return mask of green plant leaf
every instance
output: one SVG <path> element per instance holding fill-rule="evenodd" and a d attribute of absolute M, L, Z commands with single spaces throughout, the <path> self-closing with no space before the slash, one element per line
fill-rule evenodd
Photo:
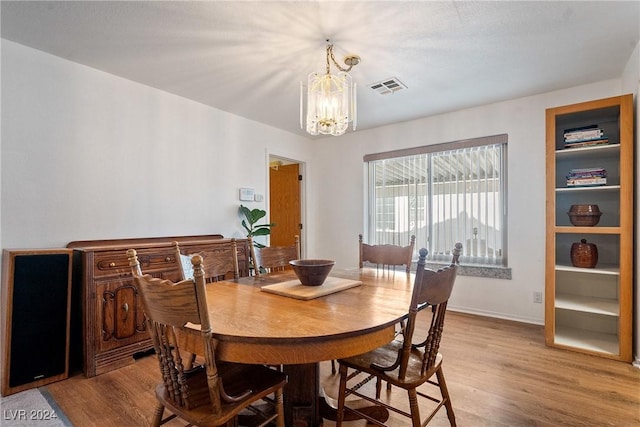
<path fill-rule="evenodd" d="M 250 211 L 248 218 L 251 224 L 254 224 L 264 217 L 266 216 L 266 211 L 257 208 Z"/>
<path fill-rule="evenodd" d="M 254 229 L 252 233 L 253 236 L 264 236 L 269 235 L 271 230 L 268 228 L 256 228 L 258 229 Z"/>
<path fill-rule="evenodd" d="M 242 215 L 243 216 L 248 220 L 251 214 L 251 211 L 246 207 L 242 205 L 240 205 L 239 210 Z"/>
<path fill-rule="evenodd" d="M 244 218 L 241 222 L 242 227 L 247 231 L 247 237 L 258 236 L 265 236 L 270 234 L 270 228 L 275 225 L 275 223 L 255 225 L 258 221 L 266 216 L 266 211 L 258 208 L 251 210 L 243 205 L 240 205 L 239 210 L 240 214 L 244 216 Z"/>

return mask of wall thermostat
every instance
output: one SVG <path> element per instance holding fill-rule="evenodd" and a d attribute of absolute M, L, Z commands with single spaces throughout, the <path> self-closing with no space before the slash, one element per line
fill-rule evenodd
<path fill-rule="evenodd" d="M 239 200 L 242 201 L 254 201 L 254 189 L 250 188 L 240 188 L 239 191 Z"/>

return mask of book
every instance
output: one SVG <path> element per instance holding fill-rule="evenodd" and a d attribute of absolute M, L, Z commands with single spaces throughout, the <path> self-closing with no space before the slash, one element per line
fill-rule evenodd
<path fill-rule="evenodd" d="M 575 135 L 565 136 L 564 138 L 565 142 L 575 142 L 583 140 L 600 139 L 604 136 L 604 132 L 598 132 L 596 133 L 583 133 Z"/>
<path fill-rule="evenodd" d="M 605 136 L 603 131 L 600 129 L 590 131 L 583 131 L 575 133 L 565 134 L 563 136 L 565 143 L 570 142 L 576 142 L 586 140 L 601 139 Z"/>
<path fill-rule="evenodd" d="M 593 168 L 577 168 L 571 169 L 570 174 L 570 176 L 583 175 L 594 176 L 592 175 L 606 176 L 606 170 L 603 168 L 595 167 Z"/>
<path fill-rule="evenodd" d="M 607 181 L 607 177 L 602 177 L 598 178 L 572 178 L 567 180 L 567 187 L 582 186 L 599 186 L 606 185 Z"/>
<path fill-rule="evenodd" d="M 565 142 L 564 147 L 565 148 L 573 148 L 591 146 L 597 145 L 608 144 L 608 139 L 606 138 L 599 138 L 601 139 L 581 140 L 573 142 Z"/>
<path fill-rule="evenodd" d="M 598 125 L 596 124 L 590 124 L 592 125 L 587 125 L 585 126 L 572 128 L 566 129 L 564 131 L 565 135 L 567 133 L 570 133 L 582 131 L 596 129 L 598 129 Z"/>

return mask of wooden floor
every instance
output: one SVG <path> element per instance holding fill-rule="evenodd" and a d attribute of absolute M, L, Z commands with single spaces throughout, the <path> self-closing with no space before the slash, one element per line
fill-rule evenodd
<path fill-rule="evenodd" d="M 539 326 L 450 312 L 447 317 L 441 350 L 444 356 L 443 368 L 452 399 L 458 425 L 462 427 L 501 426 L 507 427 L 528 426 L 640 426 L 640 370 L 628 364 L 544 346 L 544 330 Z M 148 426 L 155 403 L 153 389 L 159 378 L 157 363 L 153 355 L 139 360 L 133 365 L 89 379 L 76 375 L 66 380 L 45 386 L 74 426 Z M 332 379 L 329 361 L 321 364 L 321 380 L 330 384 Z M 429 426 L 449 426 L 445 414 L 442 410 Z M 393 401 L 404 402 L 407 396 L 399 390 L 393 390 L 391 397 Z M 391 416 L 390 426 L 407 426 L 407 420 Z M 182 425 L 175 420 L 172 425 Z"/>

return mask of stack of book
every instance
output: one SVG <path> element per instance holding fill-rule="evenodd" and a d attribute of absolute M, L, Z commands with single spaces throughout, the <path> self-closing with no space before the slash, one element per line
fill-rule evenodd
<path fill-rule="evenodd" d="M 590 125 L 588 126 L 564 130 L 564 148 L 572 148 L 590 146 L 604 144 L 608 144 L 608 139 L 604 135 L 603 130 L 596 125 Z"/>
<path fill-rule="evenodd" d="M 605 169 L 601 168 L 583 168 L 581 169 L 572 169 L 567 177 L 567 187 L 590 186 L 597 186 L 606 185 L 607 181 L 607 174 Z"/>

